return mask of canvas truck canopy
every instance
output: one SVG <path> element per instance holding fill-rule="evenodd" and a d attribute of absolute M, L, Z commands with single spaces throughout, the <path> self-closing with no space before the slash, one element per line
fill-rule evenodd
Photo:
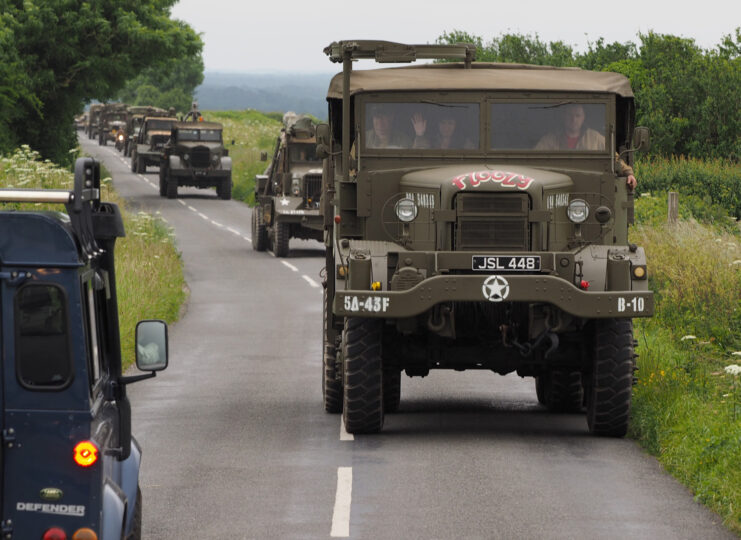
<path fill-rule="evenodd" d="M 634 97 L 627 77 L 617 73 L 588 71 L 577 68 L 562 68 L 522 64 L 474 62 L 468 70 L 462 62 L 451 63 L 429 64 L 368 70 L 352 70 L 350 80 L 350 94 L 390 91 L 449 91 L 462 90 L 594 92 L 613 93 L 626 98 Z M 327 99 L 342 99 L 342 72 L 331 78 Z"/>

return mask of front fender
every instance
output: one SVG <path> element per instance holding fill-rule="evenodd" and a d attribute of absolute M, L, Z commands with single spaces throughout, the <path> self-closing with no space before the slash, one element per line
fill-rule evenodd
<path fill-rule="evenodd" d="M 169 167 L 171 170 L 176 169 L 182 169 L 182 162 L 180 156 L 176 155 L 170 155 L 169 158 Z"/>
<path fill-rule="evenodd" d="M 232 169 L 232 159 L 229 157 L 223 156 L 225 157 L 221 157 L 221 167 L 223 170 L 227 170 L 231 171 Z"/>
<path fill-rule="evenodd" d="M 101 540 L 120 540 L 124 521 L 126 506 L 125 495 L 119 487 L 112 483 L 106 482 L 103 492 L 103 502 L 102 527 Z"/>
<path fill-rule="evenodd" d="M 133 523 L 134 509 L 136 503 L 138 482 L 141 460 L 141 448 L 136 440 L 132 435 L 131 454 L 127 459 L 119 463 L 121 476 L 121 488 L 125 495 L 127 500 L 126 526 L 125 530 L 127 535 L 131 532 L 131 528 Z"/>

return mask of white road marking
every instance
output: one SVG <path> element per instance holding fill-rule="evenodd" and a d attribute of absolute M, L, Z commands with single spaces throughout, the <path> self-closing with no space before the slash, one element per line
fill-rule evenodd
<path fill-rule="evenodd" d="M 282 264 L 290 269 L 295 272 L 298 272 L 298 268 L 291 264 L 286 261 L 281 261 Z"/>
<path fill-rule="evenodd" d="M 330 535 L 332 537 L 349 537 L 350 533 L 350 518 L 352 491 L 352 467 L 339 467 L 337 473 L 337 488 Z"/>
<path fill-rule="evenodd" d="M 312 287 L 316 288 L 320 287 L 320 285 L 310 277 L 304 274 L 301 277 Z"/>
<path fill-rule="evenodd" d="M 210 220 L 211 223 L 216 226 L 220 228 L 225 228 L 225 226 L 218 222 L 213 220 Z"/>
<path fill-rule="evenodd" d="M 203 219 L 207 221 L 210 221 L 210 218 L 204 214 L 200 212 L 197 212 L 197 215 Z"/>
<path fill-rule="evenodd" d="M 231 232 L 236 235 L 241 236 L 241 232 L 233 228 L 229 227 L 227 227 L 227 229 L 230 233 Z"/>
<path fill-rule="evenodd" d="M 187 208 L 192 211 L 197 212 L 199 211 L 196 208 L 189 205 L 187 205 Z"/>
<path fill-rule="evenodd" d="M 345 428 L 344 422 L 344 418 L 340 415 L 340 441 L 354 441 L 354 435 L 347 432 Z"/>
<path fill-rule="evenodd" d="M 177 202 L 182 205 L 185 206 L 187 206 L 187 204 L 182 200 L 178 199 Z"/>
<path fill-rule="evenodd" d="M 246 236 L 242 236 L 242 238 L 248 242 L 252 243 L 252 239 Z"/>

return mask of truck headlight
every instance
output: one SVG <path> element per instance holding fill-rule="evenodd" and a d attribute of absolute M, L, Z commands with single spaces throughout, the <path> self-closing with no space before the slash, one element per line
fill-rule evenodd
<path fill-rule="evenodd" d="M 213 154 L 211 160 L 212 160 L 212 164 L 215 166 L 219 164 L 220 156 L 216 154 Z"/>
<path fill-rule="evenodd" d="M 413 200 L 404 198 L 398 201 L 395 206 L 395 212 L 399 220 L 403 222 L 410 222 L 414 220 L 417 216 L 418 210 L 417 206 Z"/>
<path fill-rule="evenodd" d="M 300 179 L 297 177 L 293 177 L 292 180 L 291 190 L 293 195 L 297 197 L 300 196 L 301 192 Z"/>
<path fill-rule="evenodd" d="M 589 209 L 588 205 L 585 200 L 579 199 L 573 199 L 569 204 L 567 208 L 567 215 L 570 220 L 575 223 L 580 224 L 584 222 L 588 218 L 589 214 Z"/>
<path fill-rule="evenodd" d="M 190 160 L 189 159 L 189 154 L 187 153 L 186 152 L 183 156 L 183 160 L 186 161 Z"/>

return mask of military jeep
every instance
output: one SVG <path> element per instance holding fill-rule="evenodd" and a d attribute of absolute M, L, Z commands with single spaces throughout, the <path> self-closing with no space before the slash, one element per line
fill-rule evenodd
<path fill-rule="evenodd" d="M 284 126 L 277 140 L 271 162 L 265 174 L 255 176 L 255 197 L 257 204 L 252 213 L 252 247 L 258 251 L 263 251 L 270 245 L 275 255 L 279 257 L 288 256 L 290 238 L 323 240 L 323 220 L 319 210 L 321 191 L 322 162 L 315 156 L 315 127 L 310 118 L 288 113 L 283 118 Z"/>
<path fill-rule="evenodd" d="M 534 377 L 538 400 L 552 411 L 585 412 L 589 431 L 596 435 L 623 436 L 627 430 L 635 363 L 632 317 L 651 317 L 654 297 L 648 289 L 645 251 L 628 241 L 628 226 L 632 219 L 633 196 L 622 175 L 636 150 L 648 147 L 648 130 L 634 127 L 634 100 L 628 80 L 623 75 L 543 66 L 475 63 L 473 45 L 409 45 L 372 41 L 340 41 L 324 49 L 331 61 L 343 63 L 343 71 L 332 79 L 328 92 L 329 124 L 317 126 L 317 154 L 324 158 L 322 205 L 327 248 L 323 338 L 323 391 L 325 411 L 343 414 L 345 428 L 352 433 L 381 431 L 385 413 L 397 411 L 400 403 L 400 374 L 425 377 L 431 369 L 482 370 Z M 358 71 L 352 71 L 352 62 L 365 57 L 381 62 L 408 62 L 424 58 L 459 60 L 454 62 Z M 570 132 L 573 115 L 579 116 L 579 132 L 562 143 L 560 136 Z"/>
<path fill-rule="evenodd" d="M 132 147 L 131 152 L 131 171 L 137 173 L 146 173 L 147 166 L 154 165 L 159 166 L 161 161 L 161 157 L 167 142 L 170 138 L 172 126 L 178 120 L 173 117 L 145 117 L 138 131 L 135 143 Z"/>
<path fill-rule="evenodd" d="M 223 126 L 219 123 L 199 121 L 195 122 L 173 122 L 169 142 L 165 145 L 161 158 L 159 181 L 159 192 L 162 197 L 176 198 L 178 186 L 191 186 L 199 188 L 215 187 L 219 198 L 225 200 L 231 199 L 232 185 L 232 163 L 222 139 Z"/>
<path fill-rule="evenodd" d="M 114 251 L 117 238 L 125 236 L 118 206 L 100 201 L 100 171 L 98 163 L 87 157 L 76 161 L 73 191 L 0 189 L 0 201 L 14 203 L 47 203 L 64 205 L 67 212 L 0 210 L 0 302 L 2 325 L 0 329 L 0 431 L 4 440 L 0 454 L 0 497 L 2 538 L 12 539 L 141 539 L 142 497 L 138 480 L 142 452 L 131 432 L 131 412 L 126 385 L 153 376 L 167 366 L 167 327 L 163 321 L 141 321 L 136 328 L 136 364 L 149 373 L 125 376 L 122 372 Z"/>

